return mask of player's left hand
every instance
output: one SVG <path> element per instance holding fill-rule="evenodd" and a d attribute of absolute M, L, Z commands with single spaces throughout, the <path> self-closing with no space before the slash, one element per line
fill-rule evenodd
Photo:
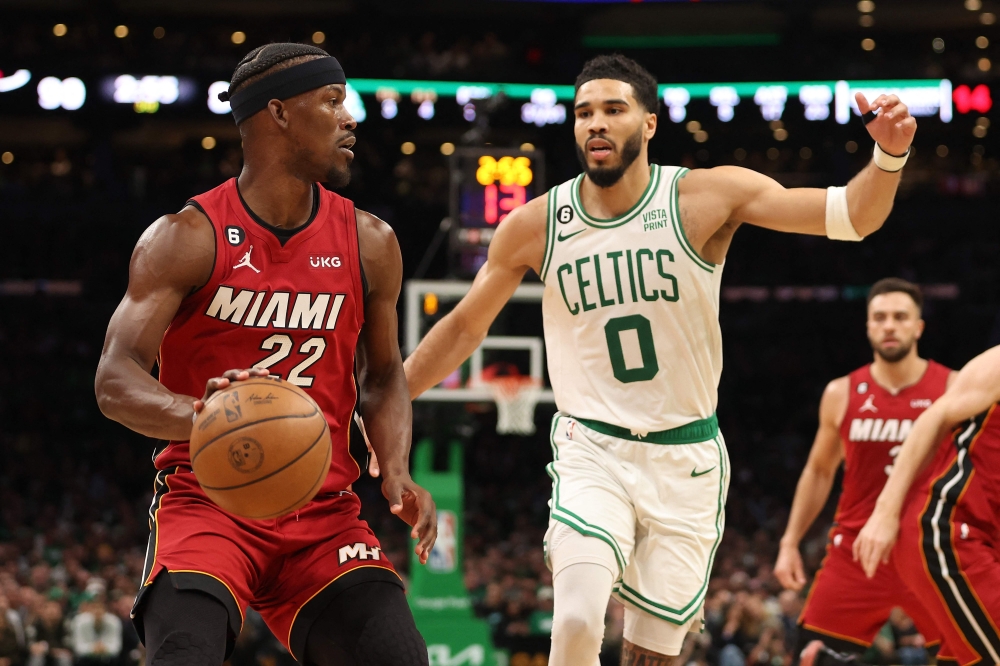
<path fill-rule="evenodd" d="M 863 114 L 870 111 L 877 113 L 876 118 L 865 126 L 868 132 L 886 153 L 895 156 L 901 156 L 906 153 L 912 142 L 917 126 L 915 118 L 911 116 L 906 105 L 895 95 L 879 95 L 870 105 L 863 93 L 857 92 L 856 99 L 858 110 Z"/>
<path fill-rule="evenodd" d="M 437 536 L 437 526 L 436 507 L 430 493 L 414 482 L 408 474 L 383 478 L 382 491 L 390 505 L 390 511 L 412 526 L 411 538 L 418 539 L 415 551 L 422 565 L 426 563 Z"/>
<path fill-rule="evenodd" d="M 898 516 L 888 515 L 876 509 L 860 532 L 853 545 L 853 555 L 854 561 L 859 562 L 868 578 L 873 578 L 879 563 L 889 564 L 889 557 L 898 535 L 900 521 Z"/>

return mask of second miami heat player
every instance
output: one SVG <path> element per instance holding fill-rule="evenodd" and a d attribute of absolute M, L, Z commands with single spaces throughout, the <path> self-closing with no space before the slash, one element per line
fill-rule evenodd
<path fill-rule="evenodd" d="M 142 434 L 170 442 L 155 458 L 156 477 L 144 578 L 132 615 L 147 650 L 147 666 L 220 666 L 231 651 L 247 606 L 255 608 L 298 661 L 317 666 L 426 666 L 429 656 L 405 600 L 402 584 L 368 525 L 359 518 L 360 502 L 349 489 L 361 471 L 348 452 L 349 426 L 356 401 L 381 464 L 383 491 L 393 512 L 412 525 L 419 558 L 425 562 L 436 535 L 435 506 L 428 493 L 414 483 L 407 472 L 412 413 L 397 340 L 396 306 L 403 265 L 395 236 L 386 224 L 317 184 L 344 185 L 349 181 L 356 122 L 344 106 L 346 76 L 337 61 L 319 48 L 296 44 L 270 44 L 250 52 L 235 70 L 228 94 L 243 143 L 244 167 L 240 176 L 190 200 L 179 213 L 160 218 L 143 233 L 132 256 L 127 293 L 110 321 L 96 382 L 99 405 L 107 416 Z M 187 448 L 193 417 L 211 393 L 241 380 L 271 372 L 305 389 L 324 410 L 334 449 L 328 477 L 315 499 L 293 515 L 271 520 L 245 520 L 223 512 L 205 496 L 191 470 Z M 156 360 L 159 364 L 159 382 L 149 374 Z"/>
<path fill-rule="evenodd" d="M 867 334 L 874 353 L 873 362 L 828 383 L 820 403 L 820 423 L 809 458 L 798 483 L 786 531 L 781 540 L 775 573 L 784 587 L 800 591 L 807 582 L 798 545 L 827 501 L 837 470 L 844 461 L 843 488 L 822 566 L 816 576 L 800 619 L 798 655 L 802 648 L 818 639 L 837 652 L 864 652 L 897 605 L 904 609 L 930 646 L 940 642 L 937 630 L 927 611 L 891 567 L 883 567 L 876 578 L 870 581 L 852 555 L 852 543 L 872 511 L 902 443 L 917 417 L 945 392 L 952 370 L 918 355 L 917 342 L 923 333 L 922 295 L 918 286 L 897 278 L 887 278 L 873 284 L 868 296 Z"/>
<path fill-rule="evenodd" d="M 854 552 L 867 574 L 877 579 L 890 552 L 893 563 L 911 588 L 919 595 L 941 630 L 949 658 L 938 660 L 938 664 L 1000 664 L 1000 528 L 997 517 L 1000 504 L 1000 347 L 993 347 L 967 363 L 944 395 L 918 419 L 902 447 L 893 470 L 866 525 L 855 542 Z M 919 470 L 931 461 L 929 474 L 919 474 Z M 893 550 L 898 531 L 899 543 Z"/>

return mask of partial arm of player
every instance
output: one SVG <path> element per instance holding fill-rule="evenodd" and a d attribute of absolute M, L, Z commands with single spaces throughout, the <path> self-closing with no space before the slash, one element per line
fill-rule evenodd
<path fill-rule="evenodd" d="M 419 539 L 415 551 L 422 563 L 426 562 L 437 535 L 436 509 L 430 494 L 413 481 L 409 472 L 409 455 L 411 439 L 412 412 L 399 349 L 396 304 L 400 292 L 402 276 L 402 260 L 398 243 L 390 227 L 379 219 L 362 211 L 357 211 L 361 257 L 369 284 L 369 292 L 365 300 L 365 322 L 360 333 L 357 350 L 357 366 L 360 391 L 359 410 L 365 424 L 365 432 L 380 463 L 382 475 L 382 492 L 390 504 L 390 510 L 414 528 L 410 536 Z"/>
<path fill-rule="evenodd" d="M 511 212 L 499 226 L 489 248 L 487 260 L 478 273 L 470 290 L 454 309 L 430 330 L 404 364 L 410 397 L 415 398 L 441 381 L 465 361 L 481 343 L 497 315 L 518 287 L 526 271 L 531 268 L 539 273 L 544 251 L 546 215 L 546 197 L 539 197 Z"/>
<path fill-rule="evenodd" d="M 695 170 L 681 181 L 682 192 L 712 219 L 734 223 L 746 223 L 778 231 L 818 235 L 828 235 L 827 216 L 828 190 L 815 188 L 785 188 L 770 177 L 748 169 L 724 165 L 713 169 Z M 846 188 L 846 202 L 849 221 L 858 235 L 864 237 L 879 229 L 890 214 L 902 171 L 890 172 L 879 168 L 873 160 L 849 182 Z M 866 127 L 884 152 L 897 156 L 907 154 L 916 130 L 916 121 L 895 95 L 880 95 L 871 106 L 859 92 L 855 98 L 861 111 L 878 110 L 878 116 Z M 720 210 L 707 210 L 716 207 Z"/>
<path fill-rule="evenodd" d="M 808 460 L 798 482 L 786 530 L 780 541 L 780 548 L 774 571 L 778 579 L 786 589 L 801 590 L 807 581 L 799 548 L 800 542 L 827 502 L 838 469 L 844 458 L 844 451 L 839 432 L 839 428 L 847 407 L 849 387 L 849 377 L 840 377 L 827 385 L 820 403 L 820 422 Z"/>
<path fill-rule="evenodd" d="M 150 374 L 164 333 L 185 297 L 207 282 L 212 272 L 215 249 L 214 234 L 208 219 L 193 207 L 187 207 L 178 213 L 160 218 L 142 234 L 133 253 L 129 268 L 129 285 L 126 293 L 111 319 L 96 375 L 95 390 L 98 404 L 104 415 L 143 435 L 158 439 L 186 441 L 190 435 L 194 413 L 212 392 L 251 375 L 267 375 L 267 370 L 233 370 L 209 381 L 202 400 L 169 391 Z"/>
<path fill-rule="evenodd" d="M 957 425 L 981 413 L 1000 400 L 1000 346 L 990 349 L 970 361 L 958 374 L 954 382 L 943 395 L 917 419 L 900 450 L 888 479 L 877 501 L 875 509 L 856 540 L 853 549 L 854 559 L 860 561 L 868 577 L 874 576 L 878 563 L 887 561 L 898 534 L 900 516 L 907 493 L 920 470 L 929 462 L 945 435 Z"/>

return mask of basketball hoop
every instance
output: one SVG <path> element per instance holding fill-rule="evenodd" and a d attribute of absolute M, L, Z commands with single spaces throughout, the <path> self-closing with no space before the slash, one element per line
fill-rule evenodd
<path fill-rule="evenodd" d="M 536 432 L 534 417 L 535 408 L 539 400 L 541 389 L 538 380 L 529 376 L 515 375 L 495 376 L 489 379 L 484 378 L 484 382 L 490 389 L 497 407 L 497 420 L 496 433 L 501 434 L 530 435 Z"/>

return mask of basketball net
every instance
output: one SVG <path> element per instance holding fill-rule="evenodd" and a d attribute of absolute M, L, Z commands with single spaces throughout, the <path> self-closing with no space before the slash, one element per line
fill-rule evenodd
<path fill-rule="evenodd" d="M 497 406 L 497 420 L 496 433 L 501 434 L 530 435 L 536 432 L 534 418 L 535 408 L 540 398 L 541 388 L 538 381 L 534 378 L 521 375 L 509 375 L 507 376 L 497 376 L 484 381 L 490 388 Z"/>

